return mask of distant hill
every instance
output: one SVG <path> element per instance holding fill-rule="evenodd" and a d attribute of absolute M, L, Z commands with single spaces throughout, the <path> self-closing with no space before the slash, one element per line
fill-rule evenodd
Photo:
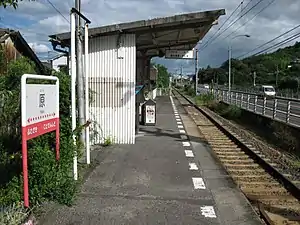
<path fill-rule="evenodd" d="M 295 45 L 280 49 L 272 53 L 249 57 L 242 60 L 232 59 L 232 82 L 234 85 L 248 87 L 253 85 L 253 75 L 256 71 L 256 84 L 267 84 L 276 85 L 276 77 L 279 90 L 280 89 L 289 89 L 298 90 L 300 83 L 300 42 L 296 42 Z M 228 60 L 223 63 L 221 67 L 217 68 L 208 68 L 200 70 L 198 73 L 201 82 L 206 83 L 214 81 L 223 84 L 228 82 L 227 76 L 228 66 Z"/>

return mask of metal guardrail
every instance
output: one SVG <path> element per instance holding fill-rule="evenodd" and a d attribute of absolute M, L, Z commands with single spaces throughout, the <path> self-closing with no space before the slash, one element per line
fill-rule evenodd
<path fill-rule="evenodd" d="M 286 90 L 277 90 L 276 93 L 276 97 L 280 98 L 291 99 L 299 99 L 300 101 L 300 96 L 298 92 L 295 93 L 289 92 Z M 246 88 L 232 88 L 231 90 L 234 92 L 246 93 L 253 94 L 258 94 L 258 91 L 256 89 Z M 217 88 L 217 89 L 221 90 L 228 91 L 228 88 L 222 85 L 218 85 Z"/>
<path fill-rule="evenodd" d="M 217 100 L 222 101 L 228 104 L 235 105 L 248 111 L 265 116 L 274 120 L 280 121 L 288 124 L 298 128 L 300 127 L 300 99 L 291 99 L 280 97 L 269 98 L 265 97 L 261 97 L 256 94 L 246 93 L 238 91 L 231 91 L 231 92 L 224 90 L 213 90 L 213 93 Z"/>

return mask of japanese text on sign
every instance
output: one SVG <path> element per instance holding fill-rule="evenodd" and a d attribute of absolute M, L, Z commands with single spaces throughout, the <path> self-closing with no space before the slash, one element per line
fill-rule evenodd
<path fill-rule="evenodd" d="M 194 50 L 166 50 L 165 57 L 165 58 L 169 58 L 184 59 L 194 59 Z"/>
<path fill-rule="evenodd" d="M 45 93 L 40 93 L 39 96 L 39 107 L 42 108 L 45 106 Z"/>

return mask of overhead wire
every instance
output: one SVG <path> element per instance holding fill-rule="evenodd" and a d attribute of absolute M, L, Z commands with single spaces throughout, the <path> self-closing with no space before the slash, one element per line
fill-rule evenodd
<path fill-rule="evenodd" d="M 235 13 L 243 3 L 243 0 L 234 10 L 224 22 L 216 31 L 209 39 L 209 40 L 206 41 L 204 45 L 207 45 L 209 42 L 220 30 Z M 202 48 L 198 49 L 201 50 L 201 49 Z"/>
<path fill-rule="evenodd" d="M 252 10 L 263 1 L 265 0 L 260 0 L 249 9 L 234 21 L 231 23 L 230 23 L 228 27 L 223 30 L 223 32 L 216 36 L 211 42 L 211 43 L 219 37 L 231 27 L 239 20 L 242 18 Z M 201 50 L 205 49 L 208 45 L 206 45 L 206 46 L 201 49 L 200 47 L 200 51 Z"/>
<path fill-rule="evenodd" d="M 300 32 L 298 33 L 297 33 L 291 36 L 280 42 L 275 44 L 260 51 L 252 55 L 252 56 L 256 56 L 260 54 L 265 53 L 270 50 L 277 48 L 286 44 L 300 37 Z"/>
<path fill-rule="evenodd" d="M 51 8 L 54 8 L 56 12 L 60 14 L 64 19 L 65 20 L 69 23 L 71 22 L 59 11 L 61 10 L 58 10 L 56 6 L 49 0 L 45 0 L 53 7 Z"/>
<path fill-rule="evenodd" d="M 283 33 L 268 41 L 262 44 L 248 52 L 237 57 L 235 58 L 239 59 L 259 49 L 272 42 L 295 30 L 298 28 L 300 28 L 300 24 L 287 31 Z"/>
<path fill-rule="evenodd" d="M 252 18 L 248 20 L 238 27 L 224 38 L 225 39 L 227 38 L 233 34 L 238 30 L 244 26 L 248 23 L 250 22 L 261 13 L 269 7 L 272 6 L 270 5 L 276 1 L 274 0 L 271 1 L 264 7 L 252 17 L 250 17 Z"/>

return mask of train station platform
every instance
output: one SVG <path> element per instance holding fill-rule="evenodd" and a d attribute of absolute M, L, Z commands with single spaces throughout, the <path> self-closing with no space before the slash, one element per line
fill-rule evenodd
<path fill-rule="evenodd" d="M 176 100 L 167 96 L 157 98 L 157 125 L 150 127 L 141 126 L 139 134 L 134 145 L 118 145 L 102 149 L 98 155 L 99 165 L 93 170 L 84 184 L 74 206 L 70 207 L 61 207 L 48 215 L 42 224 L 50 225 L 73 225 L 120 224 L 124 225 L 143 224 L 170 224 L 203 225 L 207 224 L 230 225 L 251 225 L 262 224 L 245 197 L 233 183 L 226 173 L 211 155 L 210 150 L 201 140 L 196 126 Z"/>

